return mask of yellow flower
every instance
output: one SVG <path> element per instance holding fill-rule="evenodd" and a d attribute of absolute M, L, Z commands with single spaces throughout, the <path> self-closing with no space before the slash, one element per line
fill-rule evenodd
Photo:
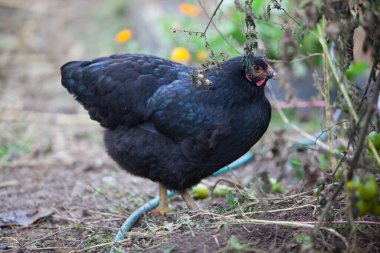
<path fill-rule="evenodd" d="M 120 44 L 122 44 L 127 42 L 132 39 L 133 35 L 133 32 L 130 30 L 128 29 L 124 29 L 122 30 L 118 33 L 117 34 L 115 37 L 115 41 Z"/>
<path fill-rule="evenodd" d="M 201 50 L 197 52 L 196 57 L 199 62 L 203 62 L 207 59 L 208 55 L 207 51 L 205 50 Z"/>
<path fill-rule="evenodd" d="M 187 48 L 181 47 L 178 47 L 174 48 L 171 54 L 171 60 L 174 61 L 182 63 L 188 63 L 190 61 L 191 57 L 190 53 Z"/>
<path fill-rule="evenodd" d="M 184 3 L 179 6 L 179 11 L 184 15 L 193 16 L 197 16 L 200 12 L 200 8 L 198 6 L 194 6 L 190 4 L 186 3 Z"/>

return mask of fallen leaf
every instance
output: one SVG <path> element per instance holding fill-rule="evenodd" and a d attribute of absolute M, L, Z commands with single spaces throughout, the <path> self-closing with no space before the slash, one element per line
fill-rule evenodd
<path fill-rule="evenodd" d="M 34 223 L 38 220 L 49 216 L 53 213 L 53 210 L 48 208 L 39 208 L 35 210 L 19 210 L 3 212 L 0 212 L 0 227 L 15 225 L 19 225 L 27 227 L 28 226 Z"/>

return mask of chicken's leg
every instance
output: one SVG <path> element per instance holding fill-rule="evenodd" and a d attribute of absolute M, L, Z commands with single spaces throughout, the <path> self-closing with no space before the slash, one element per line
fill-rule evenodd
<path fill-rule="evenodd" d="M 167 189 L 164 185 L 160 183 L 159 186 L 159 194 L 160 202 L 158 207 L 151 211 L 152 214 L 155 215 L 167 215 L 169 212 L 170 211 L 168 205 L 168 198 Z"/>
<path fill-rule="evenodd" d="M 195 202 L 190 194 L 185 190 L 184 190 L 180 192 L 182 197 L 186 204 L 188 208 L 192 211 L 197 210 L 198 208 Z"/>

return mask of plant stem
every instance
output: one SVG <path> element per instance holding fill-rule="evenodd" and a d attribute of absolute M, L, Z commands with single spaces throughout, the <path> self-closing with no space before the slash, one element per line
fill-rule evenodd
<path fill-rule="evenodd" d="M 209 21 L 203 33 L 205 35 L 213 19 L 220 7 L 224 0 L 221 0 L 216 8 L 213 13 L 210 19 L 209 20 Z"/>
<path fill-rule="evenodd" d="M 326 129 L 331 129 L 327 132 L 328 136 L 329 156 L 329 164 L 332 168 L 336 166 L 336 160 L 333 155 L 334 150 L 333 145 L 333 132 L 331 116 L 330 94 L 329 77 L 328 67 L 327 62 L 327 58 L 328 52 L 324 51 L 323 54 L 323 84 L 324 90 L 323 94 L 325 102 L 325 107 Z"/>
<path fill-rule="evenodd" d="M 215 24 L 216 23 L 212 22 L 211 23 L 216 31 L 226 43 L 226 44 L 238 54 L 241 55 L 242 53 L 229 41 Z M 206 9 L 202 1 L 203 0 L 197 0 L 199 5 L 200 5 L 203 11 L 207 17 L 211 20 L 212 20 L 209 14 L 208 14 Z M 220 3 L 221 5 L 221 2 Z"/>
<path fill-rule="evenodd" d="M 354 119 L 355 123 L 359 123 L 359 118 L 355 110 L 354 109 L 352 102 L 349 96 L 346 88 L 339 78 L 337 69 L 328 53 L 326 53 L 326 57 L 333 73 L 333 75 L 347 103 L 348 107 L 350 113 Z M 318 26 L 318 39 L 322 47 L 324 52 L 329 52 L 328 47 L 325 40 L 325 36 L 324 29 L 326 26 L 326 20 L 325 16 L 323 16 L 321 25 Z"/>
<path fill-rule="evenodd" d="M 371 120 L 372 116 L 376 109 L 380 90 L 380 74 L 378 74 L 377 77 L 373 92 L 372 97 L 369 103 L 366 113 L 361 121 L 358 126 L 360 130 L 358 137 L 358 141 L 356 151 L 351 161 L 350 168 L 348 174 L 348 180 L 352 179 L 354 169 L 356 168 L 359 161 L 360 155 L 365 143 L 366 137 L 368 131 L 368 127 Z"/>

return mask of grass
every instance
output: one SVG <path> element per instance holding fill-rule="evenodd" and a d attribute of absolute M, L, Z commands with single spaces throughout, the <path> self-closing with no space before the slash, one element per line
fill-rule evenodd
<path fill-rule="evenodd" d="M 32 139 L 28 138 L 23 138 L 25 139 L 22 139 L 16 143 L 10 143 L 4 142 L 0 144 L 0 164 L 6 162 L 10 160 L 24 155 L 31 151 L 34 142 Z"/>

